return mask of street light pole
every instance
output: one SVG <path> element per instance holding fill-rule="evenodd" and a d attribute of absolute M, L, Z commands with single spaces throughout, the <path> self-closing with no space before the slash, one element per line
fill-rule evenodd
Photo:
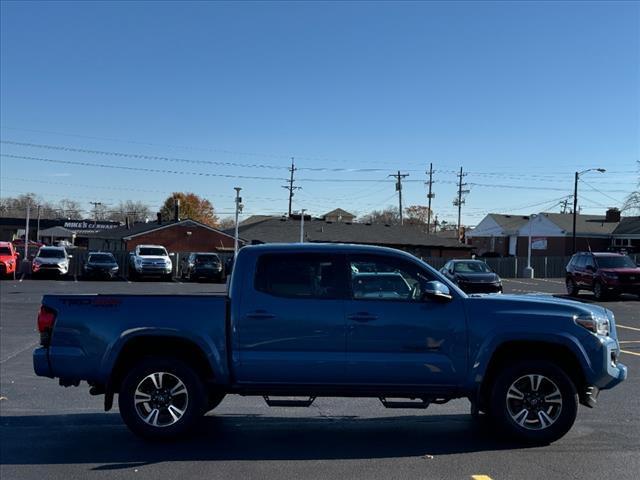
<path fill-rule="evenodd" d="M 304 243 L 304 215 L 306 211 L 306 209 L 301 209 L 301 215 L 300 234 L 300 243 Z"/>
<path fill-rule="evenodd" d="M 574 181 L 573 209 L 572 242 L 572 254 L 575 254 L 577 249 L 576 246 L 576 225 L 577 219 L 578 197 L 578 183 L 580 175 L 584 174 L 591 171 L 597 171 L 602 174 L 607 171 L 603 168 L 591 168 L 580 172 L 576 171 Z"/>
<path fill-rule="evenodd" d="M 239 242 L 239 213 L 241 209 L 241 202 L 242 200 L 240 196 L 241 187 L 233 187 L 236 192 L 235 205 L 236 203 L 235 214 L 235 223 L 234 246 L 234 260 L 236 257 L 238 252 Z"/>
<path fill-rule="evenodd" d="M 533 221 L 537 216 L 535 213 L 530 216 L 529 222 L 528 243 L 527 262 L 527 266 L 525 270 L 525 278 L 534 278 L 534 271 L 531 265 L 532 243 L 532 225 Z"/>

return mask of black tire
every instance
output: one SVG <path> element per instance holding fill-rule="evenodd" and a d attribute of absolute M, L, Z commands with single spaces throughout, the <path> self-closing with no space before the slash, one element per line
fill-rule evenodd
<path fill-rule="evenodd" d="M 168 440 L 177 438 L 189 432 L 197 424 L 198 420 L 204 413 L 207 402 L 206 396 L 202 382 L 195 371 L 187 364 L 177 359 L 168 357 L 146 357 L 136 364 L 122 382 L 118 398 L 118 403 L 121 416 L 126 425 L 138 436 L 151 440 Z M 136 407 L 136 391 L 150 392 L 144 394 L 154 401 L 153 395 L 159 395 L 163 406 L 151 402 L 139 402 Z M 173 386 L 179 386 L 175 379 L 182 383 L 186 393 L 177 393 L 168 400 L 166 395 Z M 163 372 L 160 382 L 161 389 L 156 389 L 150 379 L 151 374 Z M 149 413 L 148 421 L 144 420 L 143 415 Z M 175 412 L 182 412 L 177 420 Z M 154 419 L 158 426 L 152 425 Z M 158 413 L 151 415 L 155 409 Z M 172 406 L 174 411 L 169 411 Z"/>
<path fill-rule="evenodd" d="M 579 292 L 579 289 L 575 281 L 571 278 L 567 278 L 566 281 L 566 286 L 567 294 L 570 296 L 574 297 L 578 296 Z"/>
<path fill-rule="evenodd" d="M 593 291 L 595 299 L 599 301 L 605 300 L 606 296 L 606 293 L 603 287 L 601 282 L 597 279 L 594 283 L 593 287 Z"/>
<path fill-rule="evenodd" d="M 128 273 L 128 280 L 131 281 L 137 281 L 138 279 L 138 277 L 136 273 L 134 268 L 131 268 Z"/>
<path fill-rule="evenodd" d="M 506 367 L 498 374 L 492 388 L 490 401 L 491 415 L 498 423 L 504 433 L 511 437 L 526 443 L 539 444 L 547 444 L 564 436 L 571 428 L 575 420 L 579 402 L 576 387 L 564 371 L 553 363 L 541 360 L 521 361 Z M 531 392 L 521 387 L 517 394 L 523 394 L 522 401 L 514 398 L 512 388 L 525 386 L 530 382 Z M 532 387 L 539 375 L 544 378 L 538 382 L 538 390 Z M 513 396 L 508 398 L 508 394 Z"/>

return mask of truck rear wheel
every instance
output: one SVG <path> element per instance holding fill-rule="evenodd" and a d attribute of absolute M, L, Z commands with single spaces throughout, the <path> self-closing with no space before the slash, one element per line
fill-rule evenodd
<path fill-rule="evenodd" d="M 491 414 L 500 424 L 505 433 L 521 441 L 539 444 L 545 444 L 559 439 L 569 431 L 575 421 L 578 405 L 578 396 L 574 384 L 564 371 L 552 363 L 544 361 L 521 361 L 507 367 L 496 377 L 491 396 Z"/>
<path fill-rule="evenodd" d="M 165 440 L 175 438 L 188 432 L 194 427 L 199 417 L 204 413 L 206 405 L 206 397 L 202 383 L 195 371 L 188 365 L 178 359 L 158 357 L 147 357 L 135 365 L 124 379 L 119 392 L 118 401 L 120 413 L 127 426 L 137 435 L 152 440 Z"/>

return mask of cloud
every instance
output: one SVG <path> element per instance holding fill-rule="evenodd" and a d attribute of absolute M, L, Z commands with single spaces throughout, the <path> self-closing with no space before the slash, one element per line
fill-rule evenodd
<path fill-rule="evenodd" d="M 68 177 L 73 175 L 70 173 L 64 172 L 62 173 L 57 173 L 49 174 L 46 176 L 53 177 Z"/>

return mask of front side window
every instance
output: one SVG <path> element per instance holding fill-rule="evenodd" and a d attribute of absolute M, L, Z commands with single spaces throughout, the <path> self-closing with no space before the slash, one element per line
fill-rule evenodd
<path fill-rule="evenodd" d="M 422 286 L 425 282 L 433 280 L 429 274 L 410 262 L 390 257 L 362 255 L 350 256 L 351 285 L 353 299 L 360 300 L 414 301 L 419 300 L 422 295 Z"/>
<path fill-rule="evenodd" d="M 256 270 L 255 285 L 256 290 L 275 296 L 282 297 L 330 299 L 344 298 L 346 293 L 346 274 L 341 257 L 332 255 L 306 254 L 265 254 L 259 258 Z"/>

